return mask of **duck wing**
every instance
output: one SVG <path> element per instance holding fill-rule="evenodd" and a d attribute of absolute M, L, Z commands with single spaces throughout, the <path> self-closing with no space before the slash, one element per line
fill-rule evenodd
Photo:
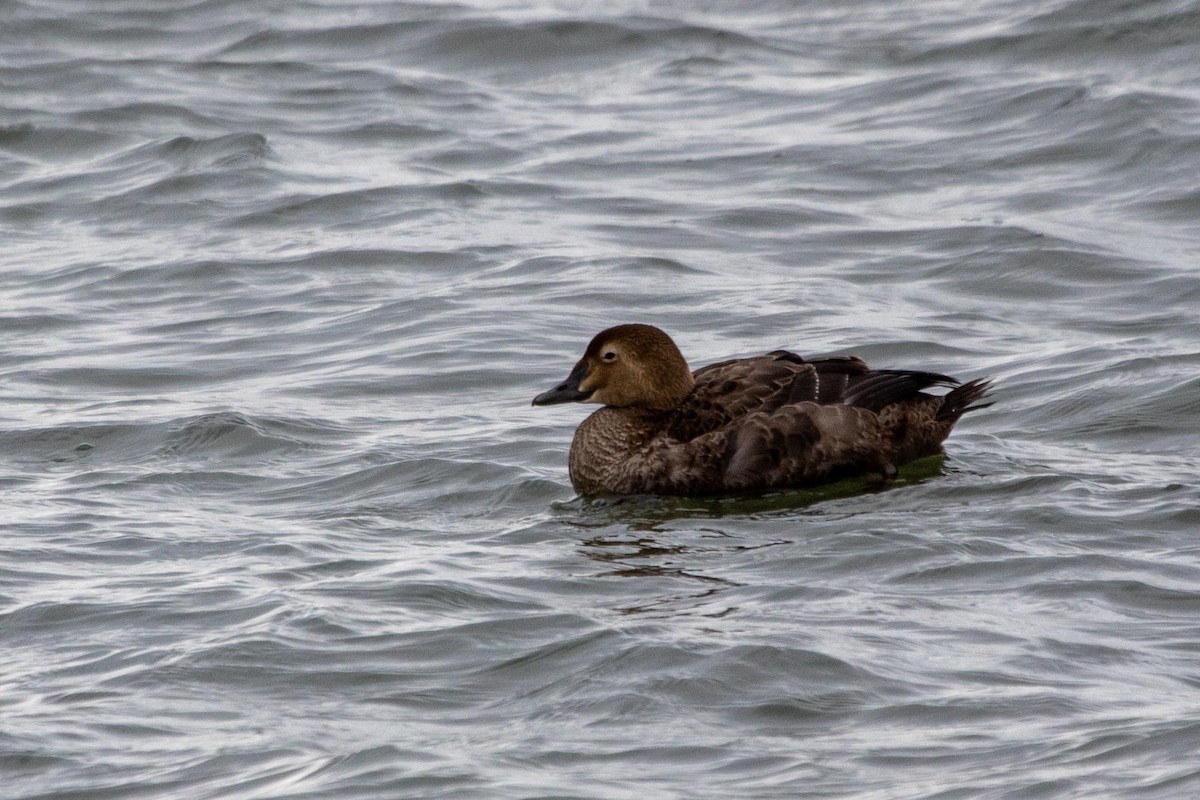
<path fill-rule="evenodd" d="M 821 405 L 810 400 L 766 410 L 753 411 L 722 427 L 686 440 L 665 436 L 656 437 L 641 453 L 620 463 L 620 492 L 687 495 L 756 491 L 814 485 L 854 475 L 874 473 L 893 474 L 894 449 L 879 415 L 866 409 L 840 404 Z"/>
<path fill-rule="evenodd" d="M 740 491 L 813 485 L 851 476 L 876 472 L 887 476 L 895 473 L 893 449 L 878 415 L 865 409 L 841 404 L 820 405 L 812 402 L 804 402 L 771 412 L 757 412 L 735 423 L 727 432 L 723 481 L 726 490 Z"/>
<path fill-rule="evenodd" d="M 811 486 L 848 477 L 876 473 L 890 478 L 903 463 L 941 452 L 941 445 L 963 413 L 989 405 L 978 401 L 984 399 L 990 383 L 982 379 L 960 385 L 942 397 L 920 393 L 885 406 L 878 413 L 866 407 L 839 402 L 823 404 L 808 400 L 748 412 L 712 429 L 687 437 L 675 435 L 656 418 L 648 417 L 641 423 L 649 435 L 643 446 L 614 460 L 603 475 L 591 476 L 572 460 L 572 479 L 580 493 L 701 495 Z M 600 409 L 579 428 L 585 432 L 591 419 L 604 414 L 629 414 L 625 410 Z M 895 386 L 890 377 L 879 386 Z"/>
<path fill-rule="evenodd" d="M 870 397 L 898 396 L 878 410 L 854 403 L 819 404 L 805 401 L 769 412 L 755 412 L 725 428 L 724 483 L 727 490 L 805 486 L 875 472 L 890 478 L 903 463 L 942 452 L 942 444 L 963 414 L 991 404 L 978 402 L 985 398 L 991 382 L 983 378 L 959 385 L 943 396 L 924 394 L 916 388 L 952 380 L 932 373 L 885 372 L 863 390 Z"/>
<path fill-rule="evenodd" d="M 789 351 L 779 349 L 763 356 L 730 360 L 701 368 L 694 373 L 695 387 L 679 407 L 668 431 L 673 438 L 687 440 L 722 427 L 755 412 L 772 412 L 789 405 L 808 401 L 821 405 L 842 404 L 878 411 L 889 405 L 912 397 L 931 386 L 958 386 L 956 379 L 936 373 L 900 370 L 872 370 L 859 357 L 841 356 L 809 360 Z"/>

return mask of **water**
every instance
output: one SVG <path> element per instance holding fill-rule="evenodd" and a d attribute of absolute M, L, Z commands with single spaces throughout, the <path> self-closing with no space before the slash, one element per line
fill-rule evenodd
<path fill-rule="evenodd" d="M 785 3 L 442 3 L 188 0 L 10 0 L 0 5 L 0 789 L 4 798 L 1193 798 L 1200 792 L 1200 377 L 1200 183 L 1200 7 L 1193 2 Z M 943 464 L 919 465 L 895 485 L 715 501 L 581 502 L 566 481 L 566 449 L 585 408 L 531 409 L 529 398 L 561 379 L 597 329 L 622 321 L 654 322 L 672 333 L 694 365 L 784 347 L 811 354 L 855 352 L 874 364 L 997 378 L 996 405 L 961 422 Z"/>

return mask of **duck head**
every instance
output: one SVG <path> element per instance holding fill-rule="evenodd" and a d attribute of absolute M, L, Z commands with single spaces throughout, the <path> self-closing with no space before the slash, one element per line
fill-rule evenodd
<path fill-rule="evenodd" d="M 663 410 L 673 408 L 690 392 L 694 384 L 692 374 L 684 358 L 675 344 L 665 332 L 653 326 L 641 324 L 626 324 L 607 329 L 596 335 L 565 381 L 534 398 L 533 405 L 549 405 L 570 402 L 591 402 L 613 407 L 627 407 Z"/>

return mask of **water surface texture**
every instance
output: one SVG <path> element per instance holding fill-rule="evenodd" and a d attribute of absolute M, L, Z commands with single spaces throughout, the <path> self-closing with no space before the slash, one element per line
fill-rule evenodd
<path fill-rule="evenodd" d="M 214 0 L 3 0 L 0 14 L 0 794 L 7 798 L 261 799 L 1032 798 L 1196 798 L 1200 783 L 1200 4 L 1098 0 L 955 2 L 542 3 Z M 780 348 L 997 380 L 996 406 L 963 419 L 941 464 L 907 473 L 895 486 L 717 501 L 588 503 L 574 497 L 566 476 L 566 449 L 586 407 L 530 408 L 531 397 L 562 379 L 596 330 L 625 321 L 654 322 L 672 333 L 694 365 Z"/>

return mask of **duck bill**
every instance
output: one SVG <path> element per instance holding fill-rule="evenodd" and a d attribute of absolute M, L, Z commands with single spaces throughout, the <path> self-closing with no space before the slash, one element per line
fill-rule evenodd
<path fill-rule="evenodd" d="M 551 389 L 534 397 L 531 405 L 538 406 L 551 405 L 572 402 L 581 402 L 587 400 L 592 394 L 591 390 L 584 391 L 580 389 L 580 383 L 586 378 L 588 371 L 586 364 L 581 361 L 575 367 L 564 382 Z"/>

